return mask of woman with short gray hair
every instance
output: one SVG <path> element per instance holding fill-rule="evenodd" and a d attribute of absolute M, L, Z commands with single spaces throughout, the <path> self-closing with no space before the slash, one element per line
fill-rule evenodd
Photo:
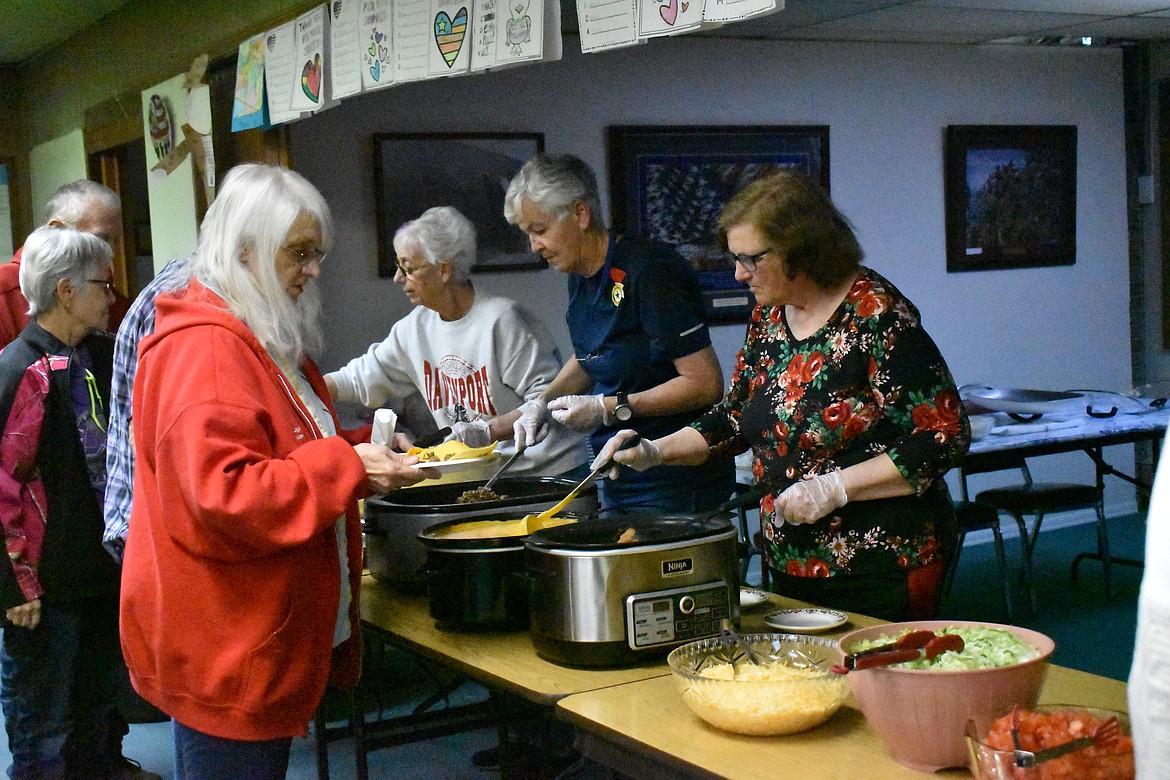
<path fill-rule="evenodd" d="M 0 503 L 9 509 L 2 514 L 8 571 L 0 573 L 0 595 L 6 620 L 0 654 L 0 693 L 13 759 L 12 778 L 89 777 L 160 777 L 131 765 L 121 755 L 114 703 L 124 698 L 114 681 L 125 680 L 118 635 L 118 567 L 102 546 L 106 435 L 113 342 L 106 330 L 111 300 L 111 246 L 94 235 L 63 227 L 41 227 L 25 241 L 19 278 L 32 320 L 0 354 Z"/>
<path fill-rule="evenodd" d="M 589 435 L 595 453 L 620 429 L 631 428 L 647 439 L 673 433 L 722 396 L 723 377 L 704 319 L 704 308 L 697 276 L 687 261 L 667 244 L 609 232 L 602 219 L 596 176 L 587 164 L 577 157 L 538 155 L 526 162 L 510 183 L 505 196 L 505 218 L 528 234 L 531 248 L 568 277 L 569 305 L 566 317 L 575 353 L 542 395 L 527 402 L 515 424 L 516 441 L 541 441 L 550 420 Z M 716 509 L 734 490 L 734 465 L 729 457 L 714 457 L 700 467 L 680 464 L 601 483 L 603 509 L 612 512 L 643 511 L 690 512 Z"/>
<path fill-rule="evenodd" d="M 386 338 L 326 377 L 326 382 L 335 400 L 360 403 L 372 409 L 388 404 L 400 412 L 413 437 L 450 427 L 452 437 L 474 448 L 501 441 L 500 454 L 513 454 L 513 423 L 520 415 L 519 406 L 541 394 L 562 366 L 548 329 L 514 301 L 476 291 L 469 276 L 476 257 L 476 236 L 473 224 L 454 207 L 434 207 L 400 227 L 394 237 L 397 269 L 394 279 L 417 308 L 394 325 Z M 585 456 L 581 437 L 557 425 L 547 441 L 521 456 L 508 473 L 516 475 L 548 475 L 565 473 L 583 465 Z M 412 436 L 396 437 L 400 448 L 408 447 Z M 425 404 L 426 415 L 414 411 Z"/>

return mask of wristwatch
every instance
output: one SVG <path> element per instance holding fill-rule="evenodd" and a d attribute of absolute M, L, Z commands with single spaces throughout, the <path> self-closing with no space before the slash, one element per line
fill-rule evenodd
<path fill-rule="evenodd" d="M 633 411 L 628 402 L 628 394 L 624 392 L 619 392 L 616 396 L 617 403 L 614 409 L 613 415 L 615 419 L 621 422 L 627 422 L 633 417 Z"/>

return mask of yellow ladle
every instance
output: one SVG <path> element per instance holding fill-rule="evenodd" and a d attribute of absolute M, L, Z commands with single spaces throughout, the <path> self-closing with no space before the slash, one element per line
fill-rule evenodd
<path fill-rule="evenodd" d="M 550 508 L 535 515 L 527 515 L 523 518 L 527 532 L 531 534 L 548 526 L 560 524 L 547 522 L 559 512 L 566 508 L 582 489 L 602 472 L 614 464 L 613 458 L 595 468 L 563 498 Z M 636 434 L 623 442 L 615 452 L 623 450 L 637 445 L 641 439 L 640 435 Z"/>

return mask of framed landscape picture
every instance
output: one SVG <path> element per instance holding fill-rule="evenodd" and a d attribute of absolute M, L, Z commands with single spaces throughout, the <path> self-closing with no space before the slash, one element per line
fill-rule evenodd
<path fill-rule="evenodd" d="M 718 216 L 731 197 L 754 179 L 783 167 L 803 171 L 829 189 L 829 126 L 613 126 L 607 131 L 613 226 L 615 232 L 629 232 L 670 244 L 691 262 L 700 277 L 708 323 L 746 322 L 755 302 L 748 290 L 734 279 L 734 263 L 726 259 L 716 242 Z"/>
<path fill-rule="evenodd" d="M 946 223 L 947 271 L 954 272 L 1028 267 L 1073 265 L 1076 258 L 1076 174 L 1077 128 L 1073 126 L 1007 126 L 975 125 L 947 127 L 944 142 L 944 188 Z"/>
<path fill-rule="evenodd" d="M 437 206 L 453 206 L 475 225 L 477 236 L 477 261 L 472 270 L 476 272 L 544 269 L 548 265 L 538 254 L 531 252 L 528 239 L 518 227 L 507 223 L 503 214 L 504 195 L 510 181 L 528 159 L 543 150 L 543 133 L 429 133 L 425 134 L 379 134 L 374 136 L 374 168 L 378 242 L 378 272 L 380 277 L 393 277 L 396 269 L 392 237 L 402 224 L 421 215 L 426 209 Z"/>

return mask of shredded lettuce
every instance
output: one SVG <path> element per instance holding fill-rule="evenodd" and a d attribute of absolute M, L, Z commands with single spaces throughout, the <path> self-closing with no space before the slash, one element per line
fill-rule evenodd
<path fill-rule="evenodd" d="M 965 647 L 961 652 L 947 651 L 929 661 L 924 657 L 890 666 L 897 668 L 941 670 L 968 670 L 1000 667 L 1024 662 L 1035 658 L 1040 654 L 1037 649 L 1008 630 L 988 627 L 967 627 L 949 626 L 935 632 L 941 634 L 957 634 L 963 638 Z M 897 634 L 855 643 L 848 651 L 854 653 L 890 643 L 911 630 L 907 629 Z"/>

